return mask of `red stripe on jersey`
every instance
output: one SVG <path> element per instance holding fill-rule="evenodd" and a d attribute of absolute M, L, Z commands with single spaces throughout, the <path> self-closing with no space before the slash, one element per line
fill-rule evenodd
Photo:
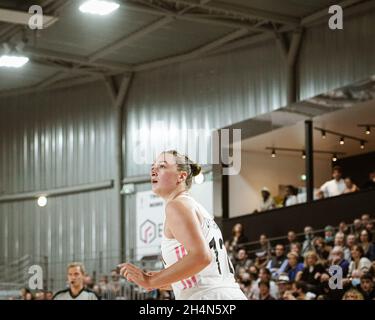
<path fill-rule="evenodd" d="M 183 245 L 182 247 L 181 245 L 181 248 L 183 256 L 186 256 L 187 254 L 186 250 Z M 194 276 L 190 278 L 195 285 L 197 284 L 197 281 L 195 276 Z M 190 280 L 188 281 L 187 279 L 188 285 L 189 283 L 191 284 Z"/>
<path fill-rule="evenodd" d="M 175 247 L 175 250 L 178 262 L 180 260 L 181 260 L 182 257 L 181 256 L 179 249 L 179 247 Z M 184 280 L 181 280 L 181 283 L 183 284 L 184 290 L 185 288 L 186 290 L 187 286 Z"/>

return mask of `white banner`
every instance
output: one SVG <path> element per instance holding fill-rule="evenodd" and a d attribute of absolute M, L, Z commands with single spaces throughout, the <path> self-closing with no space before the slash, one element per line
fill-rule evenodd
<path fill-rule="evenodd" d="M 137 229 L 136 233 L 137 237 L 136 246 L 136 259 L 138 260 L 145 256 L 158 255 L 162 253 L 160 249 L 163 229 L 164 214 L 165 208 L 163 199 L 157 196 L 151 191 L 146 191 L 144 192 L 138 192 L 136 198 L 137 206 L 136 217 L 136 227 Z"/>

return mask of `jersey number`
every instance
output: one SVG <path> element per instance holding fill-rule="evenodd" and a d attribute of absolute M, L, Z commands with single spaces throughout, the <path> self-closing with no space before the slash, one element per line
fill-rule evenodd
<path fill-rule="evenodd" d="M 219 258 L 218 248 L 216 244 L 215 238 L 213 237 L 209 244 L 210 249 L 213 249 L 215 253 L 216 261 L 218 268 L 219 274 L 222 274 L 220 265 Z M 230 272 L 234 275 L 234 271 L 227 255 L 227 260 Z M 223 249 L 223 241 L 221 237 L 219 240 L 219 245 L 220 249 Z"/>

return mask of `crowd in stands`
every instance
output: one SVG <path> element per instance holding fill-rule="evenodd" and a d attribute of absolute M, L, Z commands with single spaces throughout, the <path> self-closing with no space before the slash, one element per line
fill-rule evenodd
<path fill-rule="evenodd" d="M 360 219 L 355 219 L 349 227 L 345 222 L 341 222 L 337 227 L 327 226 L 321 232 L 314 232 L 313 228 L 309 226 L 304 227 L 302 238 L 298 237 L 295 231 L 289 231 L 284 241 L 278 241 L 271 243 L 263 233 L 260 237 L 257 247 L 253 250 L 249 250 L 249 243 L 241 224 L 237 224 L 233 227 L 231 239 L 226 242 L 226 247 L 235 269 L 235 276 L 245 294 L 251 300 L 375 300 L 375 289 L 374 285 L 375 277 L 375 235 L 374 220 L 370 220 L 370 214 L 363 214 Z"/>

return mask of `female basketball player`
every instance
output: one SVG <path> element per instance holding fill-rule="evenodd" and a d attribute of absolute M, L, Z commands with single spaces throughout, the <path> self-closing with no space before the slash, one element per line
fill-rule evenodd
<path fill-rule="evenodd" d="M 202 205 L 198 203 L 189 195 L 188 191 L 192 183 L 192 178 L 200 173 L 201 167 L 175 151 L 167 151 L 159 155 L 151 169 L 152 190 L 166 201 L 163 237 L 161 247 L 163 262 L 166 268 L 162 271 L 146 273 L 130 263 L 120 264 L 120 273 L 129 280 L 146 289 L 160 288 L 161 289 L 172 288 L 176 299 L 181 300 L 191 299 L 212 300 L 245 300 L 246 298 L 235 281 L 233 267 L 228 258 L 220 230 L 212 218 Z"/>

